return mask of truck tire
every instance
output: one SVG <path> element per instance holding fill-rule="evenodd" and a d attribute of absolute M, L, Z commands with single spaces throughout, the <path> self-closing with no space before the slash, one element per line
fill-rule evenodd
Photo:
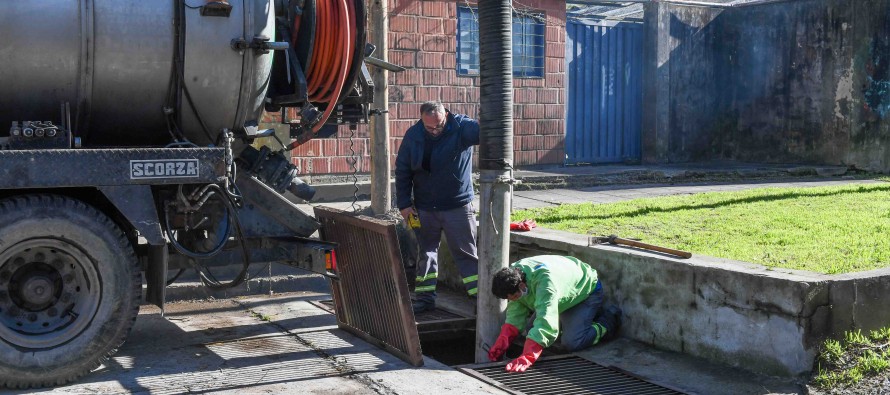
<path fill-rule="evenodd" d="M 11 389 L 62 385 L 78 378 L 99 366 L 123 344 L 137 317 L 141 296 L 141 275 L 133 247 L 119 227 L 100 211 L 80 201 L 67 197 L 43 194 L 22 196 L 0 200 L 0 384 Z"/>

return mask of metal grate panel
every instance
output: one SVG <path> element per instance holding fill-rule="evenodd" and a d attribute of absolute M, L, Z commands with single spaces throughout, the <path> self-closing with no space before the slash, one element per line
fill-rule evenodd
<path fill-rule="evenodd" d="M 316 218 L 322 224 L 320 231 L 323 240 L 337 243 L 336 252 L 338 265 L 335 278 L 330 281 L 339 327 L 383 348 L 415 366 L 424 365 L 419 338 L 412 311 L 396 231 L 395 223 L 325 207 L 314 207 Z"/>
<path fill-rule="evenodd" d="M 465 373 L 515 394 L 539 395 L 550 394 L 565 395 L 572 394 L 623 395 L 666 395 L 683 394 L 682 392 L 649 382 L 617 369 L 605 367 L 591 361 L 572 355 L 555 357 L 546 357 L 539 360 L 525 374 L 507 373 L 504 369 L 505 363 L 484 364 L 463 366 L 458 368 Z"/>

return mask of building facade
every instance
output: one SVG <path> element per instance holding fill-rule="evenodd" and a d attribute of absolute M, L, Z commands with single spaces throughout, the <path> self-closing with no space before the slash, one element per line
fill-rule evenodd
<path fill-rule="evenodd" d="M 393 163 L 404 133 L 419 119 L 419 106 L 426 100 L 439 100 L 452 112 L 465 114 L 478 119 L 480 97 L 478 15 L 475 2 L 448 0 L 389 0 L 389 61 L 406 68 L 403 72 L 389 74 L 389 112 L 391 136 L 391 159 Z M 514 166 L 557 165 L 564 163 L 566 95 L 565 86 L 565 40 L 566 4 L 564 0 L 518 0 L 513 2 L 514 10 Z M 314 175 L 370 172 L 368 125 L 361 125 L 353 132 L 341 127 L 336 137 L 312 140 L 293 151 L 293 160 L 303 174 Z M 274 116 L 267 116 L 266 121 L 277 121 Z"/>

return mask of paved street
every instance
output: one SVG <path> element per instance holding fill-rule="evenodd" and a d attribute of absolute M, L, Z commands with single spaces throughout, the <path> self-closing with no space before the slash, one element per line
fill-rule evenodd
<path fill-rule="evenodd" d="M 169 303 L 164 318 L 155 306 L 143 306 L 135 327 L 123 348 L 101 368 L 72 385 L 49 390 L 37 390 L 26 393 L 64 393 L 91 394 L 124 393 L 177 394 L 184 393 L 256 394 L 501 394 L 501 391 L 428 358 L 423 368 L 415 368 L 390 354 L 337 328 L 335 316 L 311 304 L 311 300 L 329 299 L 331 295 L 309 292 L 280 295 Z M 320 276 L 313 276 L 315 281 L 325 282 Z M 7 391 L 3 394 L 21 393 L 21 391 Z"/>

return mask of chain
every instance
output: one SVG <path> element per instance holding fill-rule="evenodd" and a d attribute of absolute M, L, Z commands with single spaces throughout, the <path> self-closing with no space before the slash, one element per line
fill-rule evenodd
<path fill-rule="evenodd" d="M 358 158 L 354 149 L 354 142 L 357 126 L 353 124 L 354 125 L 350 125 L 349 147 L 351 155 L 349 161 L 351 164 L 352 168 L 353 188 L 354 186 L 353 200 L 351 206 L 354 212 L 358 212 L 361 208 L 361 207 L 357 205 L 359 188 L 357 184 L 358 184 L 357 176 L 358 170 L 357 166 Z"/>

